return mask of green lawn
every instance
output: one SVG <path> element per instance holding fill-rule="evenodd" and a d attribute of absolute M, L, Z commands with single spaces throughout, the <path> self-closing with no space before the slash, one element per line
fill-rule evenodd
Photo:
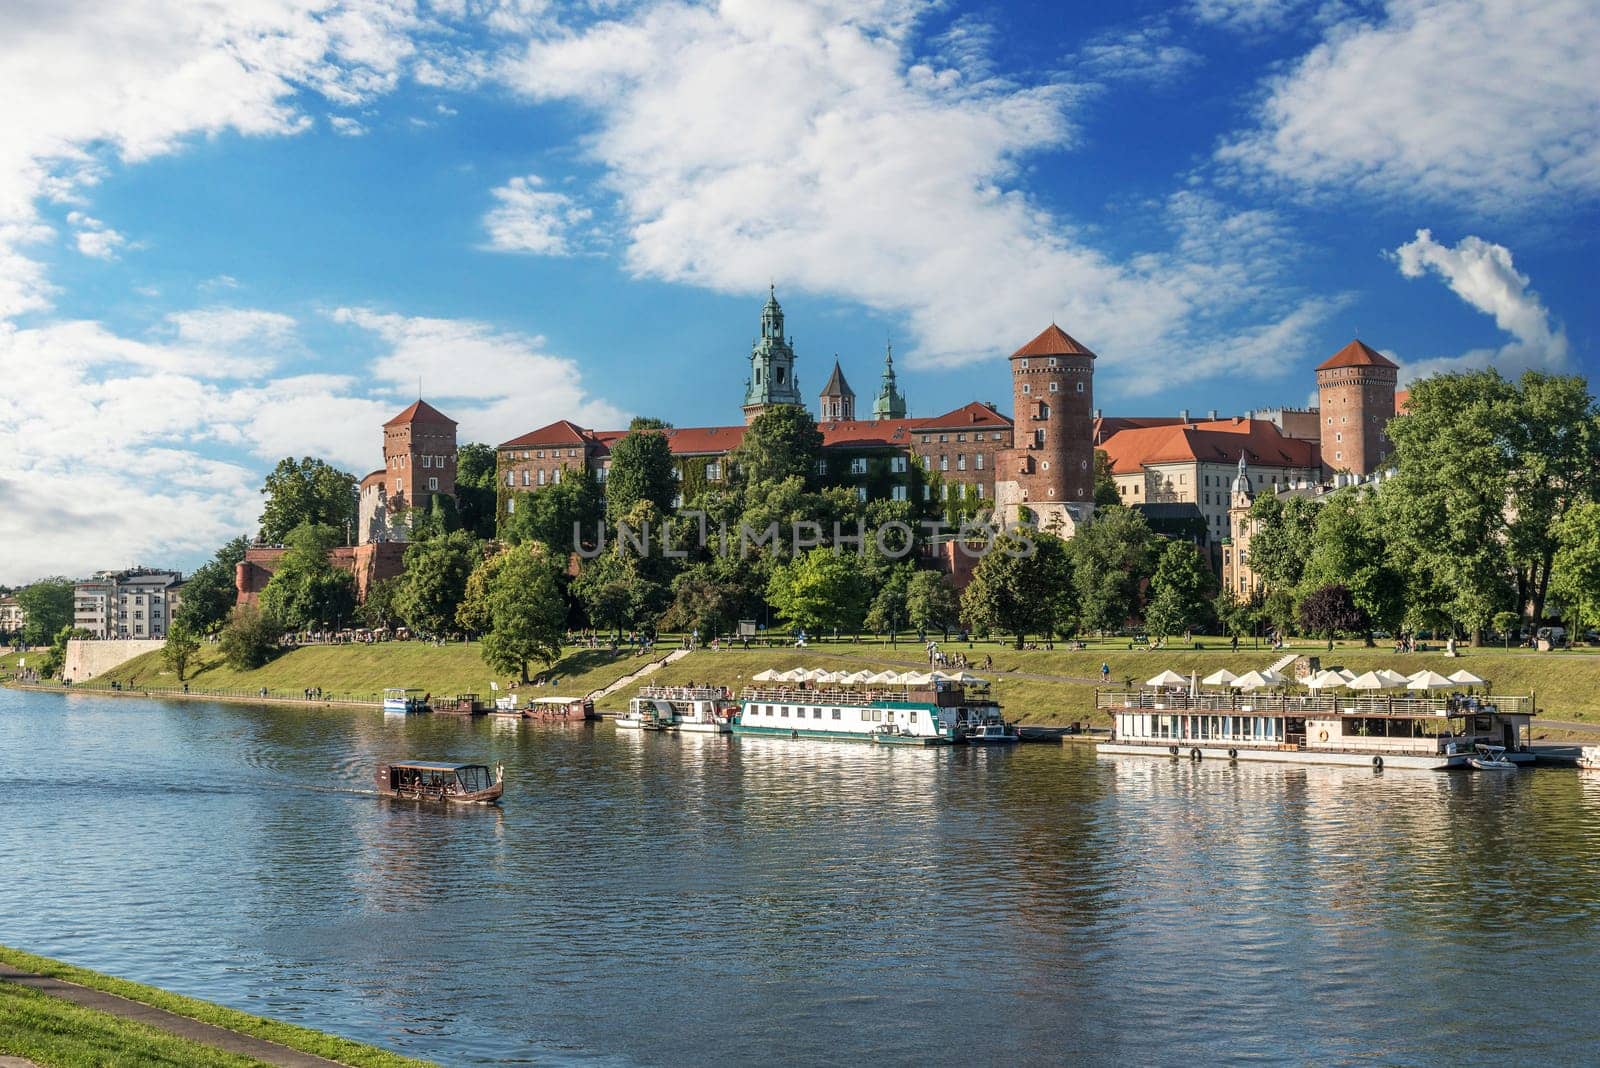
<path fill-rule="evenodd" d="M 313 646 L 290 650 L 258 670 L 242 672 L 227 667 L 214 645 L 204 645 L 187 674 L 192 692 L 214 691 L 254 696 L 264 685 L 271 695 L 298 699 L 304 689 L 320 687 L 327 698 L 377 701 L 386 686 L 414 687 L 439 695 L 473 692 L 489 698 L 491 680 L 508 687 L 513 677 L 492 672 L 483 661 L 478 643 L 452 643 L 440 646 L 419 642 L 392 642 L 373 645 Z M 622 653 L 571 647 L 553 668 L 556 692 L 580 695 L 604 686 L 648 661 Z M 127 687 L 154 690 L 179 688 L 178 678 L 161 663 L 159 651 L 139 656 L 79 687 L 103 688 L 115 681 Z"/>
<path fill-rule="evenodd" d="M 9 983 L 0 982 L 0 1052 L 25 1057 L 49 1068 L 167 1065 L 228 1068 L 255 1065 L 259 1062 L 184 1040 L 148 1025 L 125 1020 Z M 17 968 L 97 989 L 171 1012 L 361 1068 L 429 1068 L 429 1063 L 294 1025 L 266 1019 L 207 1002 L 181 996 L 0 946 L 0 959 Z"/>

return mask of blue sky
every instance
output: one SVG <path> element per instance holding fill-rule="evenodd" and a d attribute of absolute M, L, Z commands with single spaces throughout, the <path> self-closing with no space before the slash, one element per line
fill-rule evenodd
<path fill-rule="evenodd" d="M 934 414 L 975 398 L 1009 404 L 1003 357 L 1053 319 L 1098 352 L 1097 401 L 1107 412 L 1156 414 L 1306 404 L 1314 365 L 1358 334 L 1415 375 L 1468 366 L 1593 372 L 1600 302 L 1594 301 L 1600 92 L 1588 66 L 1600 47 L 1600 14 L 1588 2 L 1196 0 L 1178 4 L 914 3 L 903 0 L 373 2 L 108 0 L 10 5 L 0 15 L 0 98 L 13 101 L 0 152 L 0 583 L 138 562 L 190 567 L 227 536 L 254 528 L 261 474 L 283 454 L 321 454 L 360 474 L 379 464 L 379 424 L 421 389 L 475 440 L 497 441 L 563 416 L 593 426 L 651 413 L 684 425 L 734 422 L 766 283 L 776 281 L 808 393 L 820 387 L 837 352 L 858 395 L 871 396 L 889 338 L 914 414 Z"/>

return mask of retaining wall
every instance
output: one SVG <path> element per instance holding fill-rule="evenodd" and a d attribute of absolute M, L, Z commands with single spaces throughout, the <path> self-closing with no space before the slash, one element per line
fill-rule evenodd
<path fill-rule="evenodd" d="M 161 649 L 165 643 L 161 640 L 88 640 L 74 639 L 68 641 L 62 676 L 66 681 L 81 682 L 112 669 L 144 653 Z"/>

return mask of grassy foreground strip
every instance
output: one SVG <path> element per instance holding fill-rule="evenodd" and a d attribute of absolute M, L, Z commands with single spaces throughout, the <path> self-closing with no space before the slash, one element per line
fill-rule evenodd
<path fill-rule="evenodd" d="M 0 1052 L 26 1057 L 46 1066 L 109 1065 L 254 1065 L 255 1061 L 184 1040 L 152 1027 L 85 1008 L 6 982 L 0 982 Z M 430 1063 L 288 1023 L 268 1019 L 0 946 L 0 960 L 15 968 L 59 979 L 359 1068 L 433 1068 Z"/>

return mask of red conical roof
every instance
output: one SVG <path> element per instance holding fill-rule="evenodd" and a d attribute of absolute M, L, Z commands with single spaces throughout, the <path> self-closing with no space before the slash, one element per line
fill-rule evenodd
<path fill-rule="evenodd" d="M 1360 366 L 1373 366 L 1391 368 L 1397 368 L 1398 365 L 1356 338 L 1338 352 L 1317 367 L 1318 371 L 1338 368 Z"/>
<path fill-rule="evenodd" d="M 1052 356 L 1071 355 L 1087 355 L 1094 359 L 1096 355 L 1053 323 L 1032 340 L 1012 354 L 1015 357 Z"/>
<path fill-rule="evenodd" d="M 421 422 L 443 423 L 453 426 L 457 425 L 455 421 L 446 416 L 423 400 L 419 399 L 399 414 L 384 424 L 386 426 L 404 425 Z"/>

